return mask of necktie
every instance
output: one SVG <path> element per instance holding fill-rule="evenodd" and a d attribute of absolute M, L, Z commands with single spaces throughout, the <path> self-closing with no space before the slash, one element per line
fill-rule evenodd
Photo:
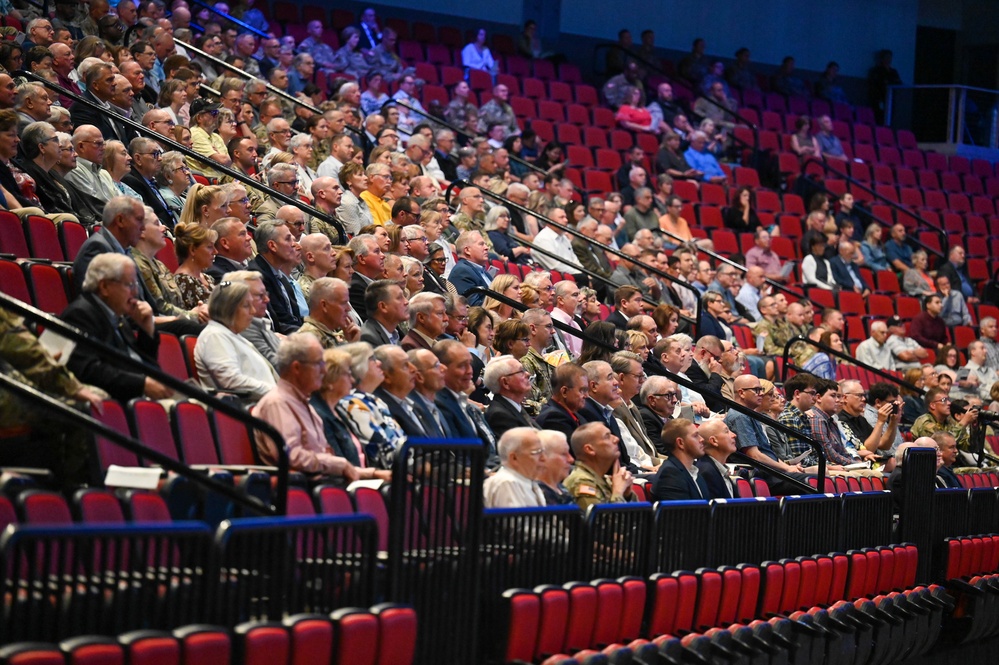
<path fill-rule="evenodd" d="M 282 294 L 285 300 L 285 302 L 290 308 L 296 318 L 300 318 L 300 313 L 297 302 L 297 299 L 290 281 L 287 276 L 282 273 L 277 276 L 282 286 Z"/>
<path fill-rule="evenodd" d="M 118 336 L 123 345 L 125 350 L 131 358 L 138 361 L 142 361 L 143 359 L 133 347 L 132 342 L 129 338 L 129 334 L 126 323 L 124 319 L 119 318 L 115 327 Z"/>
<path fill-rule="evenodd" d="M 401 402 L 401 406 L 406 414 L 418 427 L 422 435 L 426 436 L 427 433 L 420 418 L 417 415 L 415 411 L 410 404 L 408 399 L 404 398 Z"/>
<path fill-rule="evenodd" d="M 452 437 L 453 435 L 445 420 L 442 418 L 439 410 L 434 403 L 428 401 L 428 408 L 438 427 L 443 434 L 447 437 Z"/>

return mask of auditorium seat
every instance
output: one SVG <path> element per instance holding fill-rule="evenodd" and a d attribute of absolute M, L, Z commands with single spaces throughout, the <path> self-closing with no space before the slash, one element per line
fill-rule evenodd
<path fill-rule="evenodd" d="M 24 222 L 25 234 L 29 244 L 30 256 L 34 258 L 60 262 L 66 260 L 55 223 L 48 218 L 36 215 L 28 215 Z"/>

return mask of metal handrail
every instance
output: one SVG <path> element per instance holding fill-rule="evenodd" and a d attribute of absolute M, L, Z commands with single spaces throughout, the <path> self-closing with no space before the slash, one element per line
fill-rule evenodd
<path fill-rule="evenodd" d="M 239 182 L 266 193 L 269 197 L 298 208 L 307 214 L 325 221 L 337 230 L 341 244 L 346 244 L 347 238 L 346 232 L 339 220 L 297 198 L 283 194 L 237 170 L 214 161 L 166 136 L 155 132 L 130 118 L 114 114 L 113 119 L 137 131 L 142 135 L 211 167 L 213 169 L 231 177 Z M 17 75 L 33 80 L 74 100 L 74 103 L 85 105 L 102 113 L 107 113 L 107 111 L 89 100 L 57 84 L 52 83 L 32 72 L 18 71 Z"/>
<path fill-rule="evenodd" d="M 920 394 L 925 394 L 925 389 L 920 388 L 881 369 L 868 365 L 845 353 L 838 351 L 820 342 L 799 335 L 787 341 L 784 346 L 783 355 L 783 366 L 781 374 L 782 383 L 787 379 L 787 371 L 790 367 L 800 372 L 811 373 L 790 362 L 790 348 L 797 343 L 801 342 L 814 347 L 830 355 L 834 356 L 873 373 L 887 380 Z"/>
<path fill-rule="evenodd" d="M 696 298 L 695 312 L 694 320 L 699 322 L 701 305 L 700 300 L 700 292 L 690 284 L 650 265 L 628 256 L 619 250 L 600 243 L 586 236 L 573 227 L 555 222 L 549 218 L 518 204 L 503 196 L 483 188 L 482 193 L 495 199 L 508 208 L 513 208 L 524 214 L 530 215 L 567 233 L 614 255 L 624 259 L 652 273 L 693 292 Z M 450 184 L 445 193 L 445 199 L 449 204 L 455 188 L 461 188 L 473 186 L 466 181 L 458 180 Z M 511 237 L 516 239 L 516 235 Z"/>
<path fill-rule="evenodd" d="M 609 42 L 594 46 L 594 60 L 600 50 L 617 50 L 626 54 L 627 58 L 634 60 L 657 72 L 669 81 L 671 85 L 679 85 L 697 96 L 702 97 L 713 105 L 734 116 L 743 124 L 751 128 L 756 132 L 758 128 L 756 124 L 752 122 L 737 111 L 733 112 L 709 97 L 701 95 L 700 91 L 696 90 L 685 80 L 676 78 L 667 73 L 661 66 L 648 60 L 642 56 L 626 49 L 618 44 Z"/>
<path fill-rule="evenodd" d="M 278 430 L 268 422 L 255 417 L 244 410 L 219 399 L 203 390 L 177 378 L 128 354 L 94 339 L 87 334 L 51 315 L 0 292 L 0 306 L 77 343 L 101 353 L 110 361 L 149 376 L 175 390 L 262 432 L 272 439 L 278 452 L 278 489 L 274 508 L 268 512 L 280 515 L 286 512 L 289 461 L 284 438 Z M 100 434 L 131 451 L 153 460 L 165 467 L 215 491 L 219 490 L 218 483 L 209 480 L 186 465 L 169 458 L 108 428 L 88 417 L 71 409 L 65 415 L 90 428 L 99 430 Z M 43 402 L 50 407 L 60 403 L 29 387 L 22 387 L 18 382 L 9 380 L 4 376 L 4 383 L 15 391 Z M 257 510 L 262 508 L 244 498 L 236 500 Z M 232 499 L 234 494 L 223 492 Z"/>
<path fill-rule="evenodd" d="M 217 65 L 225 68 L 246 79 L 263 83 L 268 91 L 294 104 L 302 107 L 316 114 L 322 115 L 323 111 L 309 103 L 302 100 L 289 93 L 274 86 L 265 79 L 256 77 L 242 69 L 207 53 L 201 49 L 181 40 L 175 38 L 175 41 L 182 45 L 185 49 L 191 51 Z M 372 146 L 364 131 L 350 125 L 345 125 L 344 130 L 357 135 L 367 148 Z"/>
<path fill-rule="evenodd" d="M 469 141 L 478 137 L 460 129 L 446 120 L 440 117 L 434 116 L 423 110 L 418 109 L 404 102 L 390 98 L 381 107 L 383 117 L 386 106 L 397 106 L 402 107 L 419 114 L 425 118 L 431 123 L 442 126 Z M 516 155 L 510 154 L 509 156 L 510 160 L 537 172 L 541 174 L 547 174 L 546 170 Z"/>
<path fill-rule="evenodd" d="M 268 38 L 268 34 L 234 17 L 227 13 L 219 11 L 214 7 L 200 0 L 190 0 L 194 5 L 206 9 L 241 28 L 245 31 L 252 33 L 261 38 Z"/>

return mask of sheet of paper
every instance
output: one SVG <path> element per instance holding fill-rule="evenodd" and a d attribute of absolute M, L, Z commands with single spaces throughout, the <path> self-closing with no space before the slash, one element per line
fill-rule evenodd
<path fill-rule="evenodd" d="M 54 332 L 50 329 L 45 329 L 38 338 L 39 343 L 52 357 L 58 365 L 65 365 L 68 361 L 76 346 L 75 342 Z"/>
<path fill-rule="evenodd" d="M 105 479 L 105 485 L 111 487 L 123 487 L 152 490 L 157 488 L 161 475 L 161 470 L 156 468 L 126 467 L 110 465 L 107 471 Z"/>

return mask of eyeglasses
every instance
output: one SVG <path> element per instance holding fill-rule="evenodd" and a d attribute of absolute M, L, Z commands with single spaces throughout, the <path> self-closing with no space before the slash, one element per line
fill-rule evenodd
<path fill-rule="evenodd" d="M 119 281 L 121 280 L 115 280 L 120 284 L 126 288 L 133 291 L 138 291 L 140 285 L 138 280 L 134 280 L 129 282 Z"/>
<path fill-rule="evenodd" d="M 43 144 L 59 140 L 58 136 L 54 136 L 50 137 L 39 142 Z"/>
<path fill-rule="evenodd" d="M 764 388 L 760 386 L 756 386 L 758 387 L 755 387 L 740 389 L 740 391 L 751 391 L 757 394 L 758 395 L 762 395 L 764 392 Z"/>
<path fill-rule="evenodd" d="M 944 397 L 934 401 L 933 403 L 941 403 L 945 404 L 947 403 L 951 403 L 951 399 L 947 397 Z"/>
<path fill-rule="evenodd" d="M 865 401 L 868 399 L 866 393 L 844 393 L 843 395 L 844 397 L 851 396 L 858 397 L 860 400 Z"/>
<path fill-rule="evenodd" d="M 429 263 L 446 263 L 446 258 L 440 257 L 442 258 L 436 258 L 430 259 Z M 467 320 L 467 317 L 464 318 Z"/>
<path fill-rule="evenodd" d="M 149 155 L 153 157 L 155 159 L 159 159 L 161 158 L 163 153 L 159 150 L 156 150 L 151 152 L 145 153 L 136 153 L 136 155 Z"/>
<path fill-rule="evenodd" d="M 322 368 L 326 366 L 326 360 L 310 361 L 306 360 L 297 361 L 301 364 L 313 365 Z"/>
<path fill-rule="evenodd" d="M 78 142 L 81 143 L 90 143 L 99 148 L 104 147 L 105 143 L 103 140 L 96 141 L 88 140 L 82 140 Z"/>
<path fill-rule="evenodd" d="M 529 371 L 522 367 L 521 369 L 511 373 L 505 374 L 507 375 L 502 375 L 501 378 L 512 376 L 515 376 L 528 373 L 528 372 Z"/>
<path fill-rule="evenodd" d="M 543 455 L 545 450 L 541 449 L 536 449 L 531 451 L 527 454 L 533 457 L 539 457 Z"/>
<path fill-rule="evenodd" d="M 296 180 L 290 181 L 278 181 L 273 184 L 277 185 L 285 185 L 298 186 L 299 182 L 297 179 Z"/>
<path fill-rule="evenodd" d="M 818 395 L 818 391 L 813 389 L 811 390 L 807 390 L 801 391 L 799 392 L 813 396 L 813 397 Z"/>
<path fill-rule="evenodd" d="M 669 400 L 679 400 L 681 396 L 679 393 L 675 392 L 666 392 L 668 393 L 654 394 L 651 396 L 657 397 L 661 397 L 665 398 Z"/>

